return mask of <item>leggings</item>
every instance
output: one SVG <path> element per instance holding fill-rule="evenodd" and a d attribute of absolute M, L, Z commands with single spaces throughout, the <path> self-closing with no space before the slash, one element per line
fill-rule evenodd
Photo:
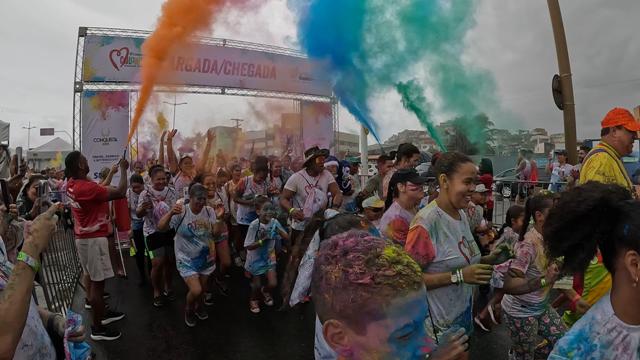
<path fill-rule="evenodd" d="M 149 271 L 145 271 L 145 251 L 146 247 L 145 246 L 143 230 L 141 229 L 139 230 L 133 230 L 133 238 L 136 250 L 135 260 L 140 276 L 140 277 L 143 282 L 146 278 L 145 274 L 150 272 L 150 261 L 148 264 Z"/>
<path fill-rule="evenodd" d="M 504 315 L 510 334 L 512 341 L 511 351 L 512 355 L 512 359 L 521 360 L 537 360 L 547 359 L 555 344 L 564 334 L 567 330 L 560 317 L 555 310 L 548 306 L 542 314 L 536 316 L 522 317 L 514 317 L 510 315 L 505 311 Z M 544 340 L 539 344 L 538 335 Z"/>

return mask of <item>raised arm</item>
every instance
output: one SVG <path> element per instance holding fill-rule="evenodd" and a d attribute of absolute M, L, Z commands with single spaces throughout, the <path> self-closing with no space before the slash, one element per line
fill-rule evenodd
<path fill-rule="evenodd" d="M 22 261 L 17 261 L 8 280 L 7 284 L 0 294 L 0 359 L 9 359 L 13 358 L 25 326 L 31 298 L 36 271 Z M 37 262 L 41 254 L 47 247 L 51 236 L 56 226 L 57 218 L 55 214 L 62 206 L 61 204 L 50 207 L 47 211 L 36 218 L 29 229 L 21 252 Z"/>
<path fill-rule="evenodd" d="M 105 186 L 109 186 L 111 183 L 114 175 L 117 173 L 118 169 L 118 164 L 116 163 L 117 164 L 113 164 L 107 176 L 104 180 L 100 182 L 100 185 Z"/>
<path fill-rule="evenodd" d="M 126 197 L 127 183 L 127 173 L 129 165 L 128 161 L 122 157 L 119 163 L 121 175 L 119 182 L 118 187 L 114 188 L 115 187 L 107 187 L 108 195 L 108 201 L 112 200 L 124 198 Z"/>
<path fill-rule="evenodd" d="M 198 162 L 196 169 L 198 173 L 205 173 L 205 168 L 209 158 L 211 148 L 214 141 L 216 137 L 215 133 L 212 128 L 207 131 L 207 141 L 205 147 L 201 156 Z"/>
<path fill-rule="evenodd" d="M 163 131 L 160 139 L 159 150 L 159 155 L 157 164 L 164 166 L 165 166 L 165 153 L 164 149 L 165 143 L 165 138 L 167 133 L 166 129 L 165 131 Z"/>
<path fill-rule="evenodd" d="M 332 194 L 333 200 L 333 202 L 332 207 L 337 209 L 338 207 L 339 209 L 342 204 L 343 198 L 342 192 L 341 192 L 337 183 L 333 182 L 334 183 L 329 184 L 328 191 Z"/>
<path fill-rule="evenodd" d="M 173 146 L 173 139 L 178 130 L 174 129 L 167 133 L 167 149 L 166 149 L 168 160 L 168 166 L 169 170 L 173 175 L 177 174 L 178 170 L 178 160 L 174 151 Z"/>

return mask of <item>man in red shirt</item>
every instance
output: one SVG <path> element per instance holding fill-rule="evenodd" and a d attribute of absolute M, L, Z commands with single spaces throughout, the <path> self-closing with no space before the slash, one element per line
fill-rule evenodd
<path fill-rule="evenodd" d="M 127 186 L 127 173 L 128 163 L 124 158 L 120 160 L 120 166 L 121 174 L 119 183 L 117 188 L 99 185 L 88 178 L 89 170 L 87 159 L 78 151 L 73 151 L 65 158 L 65 164 L 68 177 L 67 193 L 74 218 L 74 230 L 78 254 L 86 276 L 90 279 L 87 285 L 87 297 L 90 306 L 93 311 L 93 323 L 91 335 L 92 340 L 115 340 L 121 336 L 121 332 L 104 327 L 106 325 L 124 318 L 125 314 L 109 310 L 105 312 L 104 291 L 105 280 L 114 276 L 109 254 L 109 247 L 107 237 L 109 233 L 109 212 L 108 201 L 125 198 Z"/>

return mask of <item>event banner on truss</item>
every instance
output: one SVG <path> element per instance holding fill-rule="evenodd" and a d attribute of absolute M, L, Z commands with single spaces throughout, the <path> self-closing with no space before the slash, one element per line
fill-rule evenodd
<path fill-rule="evenodd" d="M 302 126 L 302 133 L 304 149 L 316 146 L 329 149 L 334 146 L 334 138 L 335 136 L 333 127 L 332 106 L 330 103 L 311 102 L 301 102 Z"/>
<path fill-rule="evenodd" d="M 129 126 L 129 94 L 125 91 L 84 91 L 82 97 L 82 124 L 81 135 L 82 141 L 81 151 L 88 161 L 90 171 L 89 176 L 94 180 L 98 181 L 100 171 L 105 167 L 109 168 L 120 159 L 127 144 L 127 138 Z M 117 184 L 119 180 L 119 173 L 112 179 L 112 184 Z"/>
<path fill-rule="evenodd" d="M 319 80 L 314 73 L 317 65 L 307 59 L 291 56 L 240 48 L 203 44 L 194 44 L 187 49 L 180 51 L 170 59 L 169 68 L 161 82 L 168 85 L 175 84 L 180 85 L 222 87 L 305 94 L 321 96 L 332 96 L 331 86 L 328 82 Z M 89 35 L 85 37 L 83 65 L 83 82 L 107 82 L 139 83 L 144 38 L 120 37 Z"/>

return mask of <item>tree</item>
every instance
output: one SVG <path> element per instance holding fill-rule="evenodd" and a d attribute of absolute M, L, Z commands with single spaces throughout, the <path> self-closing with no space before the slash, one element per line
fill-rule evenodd
<path fill-rule="evenodd" d="M 485 154 L 492 154 L 495 152 L 493 147 L 496 134 L 493 122 L 484 114 L 479 114 L 472 117 L 461 116 L 441 124 L 440 129 L 448 140 L 447 147 L 449 151 L 457 151 L 468 155 Z"/>

